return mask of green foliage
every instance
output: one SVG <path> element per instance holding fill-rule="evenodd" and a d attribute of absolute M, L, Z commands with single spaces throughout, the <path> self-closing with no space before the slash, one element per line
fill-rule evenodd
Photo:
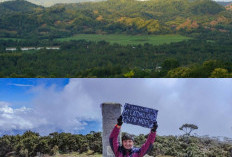
<path fill-rule="evenodd" d="M 35 152 L 40 152 L 44 154 L 46 154 L 50 153 L 55 154 L 57 150 L 56 149 L 55 147 L 54 149 L 55 145 L 53 148 L 52 152 L 50 152 L 50 148 L 48 144 L 48 139 L 44 138 L 40 138 L 42 139 L 39 139 L 39 141 L 35 148 Z"/>
<path fill-rule="evenodd" d="M 65 133 L 56 133 L 58 132 L 51 133 L 47 136 L 41 136 L 37 133 L 31 131 L 27 131 L 22 135 L 11 136 L 7 135 L 0 137 L 0 150 L 1 156 L 5 156 L 6 154 L 10 153 L 14 156 L 26 157 L 33 156 L 38 152 L 44 155 L 46 154 L 55 155 L 59 153 L 62 154 L 68 154 L 73 152 L 77 152 L 79 154 L 90 152 L 98 154 L 102 154 L 102 141 L 101 132 L 95 132 L 93 131 L 86 135 L 75 134 Z M 231 156 L 232 144 L 230 138 L 225 138 L 225 141 L 223 142 L 215 138 L 211 138 L 207 136 L 199 137 L 189 136 L 187 142 L 184 136 L 157 136 L 153 148 L 149 153 L 150 155 L 155 156 L 192 156 L 190 157 L 199 156 L 214 156 L 229 157 Z M 135 146 L 139 147 L 146 141 L 147 135 L 141 134 L 138 136 L 133 135 L 135 140 Z M 35 149 L 30 149 L 33 147 Z"/>
<path fill-rule="evenodd" d="M 29 154 L 27 149 L 20 149 L 19 153 L 17 154 L 21 157 L 28 157 L 29 155 L 27 154 Z"/>
<path fill-rule="evenodd" d="M 17 143 L 16 148 L 16 153 L 17 153 L 21 156 L 35 156 L 36 154 L 36 147 L 38 144 L 39 134 L 31 131 L 26 131 L 21 137 L 19 143 Z"/>
<path fill-rule="evenodd" d="M 37 133 L 30 131 L 26 131 L 23 135 L 19 135 L 13 136 L 4 135 L 3 137 L 0 137 L 0 156 L 4 156 L 9 153 L 14 152 L 15 152 L 17 156 L 23 157 L 30 156 L 36 156 L 37 152 L 41 153 L 42 154 L 47 154 L 54 155 L 58 153 L 66 153 L 77 152 L 81 153 L 86 152 L 90 150 L 94 153 L 102 153 L 102 144 L 101 133 L 99 132 L 91 132 L 91 133 L 84 136 L 85 135 L 80 135 L 76 134 L 76 135 L 69 133 L 59 133 L 55 132 L 48 135 L 50 136 L 41 136 Z"/>
<path fill-rule="evenodd" d="M 231 23 L 232 16 L 231 12 L 215 2 L 210 0 L 198 0 L 194 1 L 182 0 L 152 0 L 143 2 L 134 0 L 111 0 L 93 3 L 61 4 L 46 8 L 21 0 L 15 0 L 17 1 L 12 1 L 0 3 L 0 37 L 10 38 L 9 37 L 29 39 L 48 39 L 52 40 L 55 38 L 69 37 L 78 34 L 104 34 L 108 33 L 113 34 L 121 33 L 132 34 L 161 34 L 186 33 L 184 34 L 208 31 L 212 32 L 215 30 L 228 32 L 232 30 Z"/>
<path fill-rule="evenodd" d="M 225 69 L 229 72 L 222 76 L 231 77 L 232 69 L 232 58 L 230 54 L 232 53 L 231 41 L 229 40 L 225 43 L 221 43 L 218 41 L 212 42 L 208 42 L 200 40 L 192 40 L 175 43 L 159 45 L 152 45 L 147 43 L 143 45 L 127 45 L 111 44 L 105 41 L 94 42 L 82 40 L 62 42 L 41 40 L 41 41 L 34 40 L 28 41 L 9 41 L 5 40 L 0 42 L 0 46 L 3 50 L 7 47 L 12 47 L 22 45 L 33 46 L 37 47 L 51 45 L 58 45 L 62 48 L 59 50 L 44 50 L 44 49 L 25 52 L 15 51 L 17 52 L 7 52 L 5 51 L 0 52 L 0 71 L 1 77 L 83 77 L 135 77 L 139 78 L 148 77 L 217 77 L 221 77 L 211 72 L 218 68 Z"/>
<path fill-rule="evenodd" d="M 57 145 L 56 145 L 51 149 L 50 154 L 51 155 L 56 155 L 58 153 L 59 149 Z"/>
<path fill-rule="evenodd" d="M 175 68 L 173 69 L 168 71 L 167 76 L 167 77 L 174 78 L 186 78 L 190 77 L 190 75 L 191 69 L 187 67 L 177 67 L 179 68 Z"/>
<path fill-rule="evenodd" d="M 8 1 L 0 3 L 0 14 L 14 13 L 17 12 L 31 13 L 32 12 L 37 10 L 35 9 L 43 9 L 43 7 L 42 6 L 38 6 L 27 1 L 23 0 L 17 0 L 13 1 Z"/>
<path fill-rule="evenodd" d="M 136 147 L 137 145 L 138 147 L 142 145 L 144 142 L 145 144 L 146 139 L 144 134 L 140 134 L 140 135 L 135 137 L 134 140 L 134 142 L 136 143 Z"/>
<path fill-rule="evenodd" d="M 191 132 L 194 130 L 198 129 L 198 126 L 197 126 L 193 124 L 184 124 L 178 129 L 184 131 L 185 133 L 185 135 L 190 136 Z"/>
<path fill-rule="evenodd" d="M 14 138 L 15 137 L 6 135 L 1 138 L 0 139 L 0 156 L 3 156 L 9 152 L 13 151 L 15 142 Z"/>
<path fill-rule="evenodd" d="M 102 141 L 101 132 L 91 132 L 91 133 L 86 135 L 89 145 L 90 150 L 93 150 L 95 154 L 96 153 L 102 153 Z"/>
<path fill-rule="evenodd" d="M 232 15 L 229 11 L 225 11 L 221 6 L 212 1 L 206 0 L 196 0 L 192 1 L 184 0 L 152 0 L 144 2 L 133 0 L 120 1 L 114 0 L 94 3 L 63 4 L 45 8 L 41 8 L 36 5 L 33 12 L 23 12 L 19 10 L 14 12 L 6 11 L 4 15 L 0 13 L 0 37 L 7 37 L 0 41 L 0 77 L 113 77 L 210 77 L 231 77 L 232 67 L 231 69 L 232 31 L 231 20 Z M 25 52 L 20 51 L 19 48 L 25 46 L 61 46 L 61 50 L 54 51 L 44 50 Z M 17 47 L 17 52 L 5 52 L 6 47 Z M 14 5 L 28 2 L 22 1 L 11 1 L 8 5 Z M 173 35 L 159 35 L 155 36 L 150 34 L 166 34 L 171 33 Z M 200 10 L 194 10 L 195 6 L 200 6 Z M 8 4 L 4 2 L 0 6 Z"/>
<path fill-rule="evenodd" d="M 146 44 L 159 45 L 166 44 L 184 41 L 185 40 L 190 40 L 191 38 L 180 35 L 175 34 L 165 35 L 135 35 L 117 34 L 107 34 L 103 35 L 97 34 L 79 34 L 74 36 L 65 38 L 59 38 L 55 40 L 63 42 L 65 41 L 78 40 L 96 41 L 95 42 L 103 41 L 103 40 L 108 42 L 112 44 L 116 44 L 115 43 L 122 45 L 129 45 L 127 44 L 134 45 Z"/>
<path fill-rule="evenodd" d="M 164 155 L 175 156 L 187 156 L 191 157 L 198 156 L 227 156 L 229 157 L 231 154 L 231 152 L 227 151 L 224 147 L 222 143 L 224 143 L 214 139 L 207 137 L 196 137 L 190 136 L 188 140 L 188 143 L 186 143 L 186 138 L 181 136 L 177 137 L 178 136 L 169 136 L 163 137 L 157 136 L 155 144 L 154 142 L 154 147 L 152 152 L 150 152 L 150 155 L 156 156 L 160 155 L 160 156 Z"/>
<path fill-rule="evenodd" d="M 212 71 L 214 72 L 212 72 L 210 77 L 215 78 L 224 78 L 231 77 L 231 74 L 229 74 L 227 69 L 219 68 L 217 68 Z"/>
<path fill-rule="evenodd" d="M 134 71 L 133 70 L 129 71 L 129 72 L 124 74 L 123 76 L 127 78 L 131 78 L 134 77 Z"/>
<path fill-rule="evenodd" d="M 225 9 L 223 6 L 220 6 L 217 4 L 218 3 L 210 0 L 195 0 L 194 2 L 193 0 L 193 4 L 190 8 L 191 11 L 195 14 L 201 14 L 199 15 L 208 14 L 212 14 L 214 15 L 219 13 L 226 10 Z"/>
<path fill-rule="evenodd" d="M 179 63 L 176 59 L 170 58 L 172 59 L 167 59 L 162 63 L 162 67 L 163 69 L 168 71 L 175 68 L 179 67 Z"/>

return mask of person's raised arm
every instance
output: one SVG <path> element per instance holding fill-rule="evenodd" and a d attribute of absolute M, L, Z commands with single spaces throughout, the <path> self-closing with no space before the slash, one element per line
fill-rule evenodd
<path fill-rule="evenodd" d="M 122 116 L 121 116 L 117 119 L 117 123 L 112 131 L 110 136 L 109 139 L 110 144 L 111 148 L 113 151 L 115 155 L 116 157 L 118 153 L 119 144 L 118 140 L 118 136 L 120 131 L 120 129 L 123 123 L 122 120 Z"/>
<path fill-rule="evenodd" d="M 151 131 L 146 141 L 142 146 L 140 149 L 139 153 L 139 157 L 142 157 L 149 152 L 152 147 L 155 140 L 156 135 L 156 131 L 158 127 L 158 126 L 157 122 L 154 122 L 153 127 L 151 130 Z"/>

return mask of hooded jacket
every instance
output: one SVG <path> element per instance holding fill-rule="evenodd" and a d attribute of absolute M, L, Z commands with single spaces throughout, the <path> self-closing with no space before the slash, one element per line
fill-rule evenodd
<path fill-rule="evenodd" d="M 115 157 L 142 157 L 151 149 L 153 144 L 155 140 L 156 134 L 156 132 L 151 132 L 148 137 L 146 141 L 142 146 L 141 148 L 136 148 L 134 147 L 130 150 L 129 151 L 124 148 L 124 147 L 119 145 L 118 138 L 118 137 L 120 130 L 121 129 L 116 126 L 115 126 L 111 133 L 109 140 L 111 148 L 113 151 L 115 155 Z"/>

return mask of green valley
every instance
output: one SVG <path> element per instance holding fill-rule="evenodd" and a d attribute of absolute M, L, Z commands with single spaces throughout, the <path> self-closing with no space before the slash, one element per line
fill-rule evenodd
<path fill-rule="evenodd" d="M 15 1 L 4 2 L 0 3 L 0 37 L 14 37 L 38 39 L 48 39 L 72 36 L 76 34 L 113 34 L 124 33 L 132 35 L 137 34 L 166 34 L 181 33 L 188 34 L 205 31 L 214 32 L 226 32 L 231 31 L 232 13 L 231 11 L 211 0 L 196 0 L 192 1 L 186 0 L 153 0 L 147 1 L 125 0 L 111 0 L 99 2 L 91 2 L 71 4 L 59 4 L 46 8 L 38 6 L 23 0 L 17 0 Z"/>
<path fill-rule="evenodd" d="M 0 3 L 0 77 L 232 77 L 232 12 L 229 5 L 224 6 L 210 0 L 151 0 L 147 1 L 125 0 L 112 0 L 97 2 L 87 2 L 67 4 L 57 4 L 50 7 L 45 7 L 36 5 L 23 0 L 17 0 L 15 1 L 8 1 Z M 50 47 L 52 46 L 61 48 L 57 50 L 40 49 L 40 47 Z M 35 49 L 37 50 L 25 51 L 21 50 L 22 47 Z"/>
<path fill-rule="evenodd" d="M 190 37 L 187 37 L 179 35 L 172 34 L 168 35 L 134 35 L 116 34 L 107 34 L 103 35 L 97 34 L 79 34 L 74 36 L 65 38 L 58 38 L 57 40 L 62 42 L 65 41 L 78 40 L 97 41 L 95 42 L 103 41 L 103 40 L 113 44 L 116 43 L 122 45 L 129 45 L 127 44 L 134 45 L 144 44 L 146 43 L 155 45 L 168 44 L 174 42 L 178 42 L 191 39 Z"/>

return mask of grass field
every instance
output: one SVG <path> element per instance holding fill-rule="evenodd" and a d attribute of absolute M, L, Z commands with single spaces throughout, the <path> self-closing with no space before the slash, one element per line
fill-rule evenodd
<path fill-rule="evenodd" d="M 52 156 L 52 157 L 102 157 L 102 154 L 93 154 L 90 150 L 89 152 L 80 154 L 78 153 L 72 152 L 74 153 L 66 154 L 59 154 Z M 51 156 L 45 156 L 47 157 L 51 157 Z"/>
<path fill-rule="evenodd" d="M 24 40 L 26 39 L 14 38 L 0 38 L 0 40 L 8 40 L 19 41 Z"/>
<path fill-rule="evenodd" d="M 148 43 L 155 45 L 160 45 L 165 43 L 178 42 L 185 40 L 192 39 L 189 37 L 187 37 L 179 35 L 174 34 L 168 35 L 133 35 L 115 34 L 100 35 L 98 34 L 79 34 L 74 36 L 65 38 L 59 38 L 55 40 L 61 41 L 80 40 L 85 39 L 83 40 L 94 41 L 100 41 L 104 40 L 111 43 L 117 43 L 122 45 L 126 45 L 130 44 L 135 45 L 141 44 Z"/>

